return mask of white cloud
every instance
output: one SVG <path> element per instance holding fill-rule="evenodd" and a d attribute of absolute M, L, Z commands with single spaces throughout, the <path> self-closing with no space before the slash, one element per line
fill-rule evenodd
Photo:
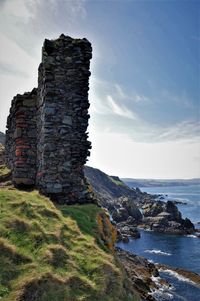
<path fill-rule="evenodd" d="M 113 113 L 122 117 L 132 119 L 136 119 L 136 115 L 130 110 L 125 107 L 125 106 L 117 104 L 114 100 L 112 96 L 111 95 L 107 95 L 107 100 L 110 108 Z"/>
<path fill-rule="evenodd" d="M 132 107 L 136 102 L 149 100 L 148 98 L 142 95 L 137 94 L 133 91 L 130 95 L 125 93 L 124 89 L 118 84 L 115 84 L 101 80 L 95 77 L 93 72 L 93 75 L 90 80 L 90 89 L 89 93 L 91 102 L 90 112 L 95 114 L 104 115 L 118 115 L 118 117 L 128 118 L 133 120 L 138 119 L 137 113 L 133 109 Z"/>
<path fill-rule="evenodd" d="M 114 86 L 116 90 L 116 94 L 119 98 L 123 100 L 127 100 L 138 103 L 139 102 L 146 102 L 151 100 L 146 96 L 145 96 L 142 94 L 137 93 L 136 91 L 132 90 L 130 94 L 126 93 L 123 89 L 119 84 L 114 84 Z"/>
<path fill-rule="evenodd" d="M 155 118 L 155 123 L 148 122 L 141 117 L 139 113 L 134 110 L 136 103 L 135 101 L 131 101 L 130 95 L 126 94 L 124 90 L 120 85 L 107 82 L 98 79 L 93 76 L 90 83 L 90 98 L 91 106 L 90 110 L 91 114 L 91 118 L 90 122 L 91 126 L 96 126 L 97 131 L 108 131 L 114 134 L 116 133 L 129 135 L 130 139 L 140 142 L 153 143 L 171 141 L 199 141 L 200 125 L 199 121 L 193 120 L 185 120 L 173 124 L 169 126 L 156 123 L 156 115 Z M 138 94 L 138 102 L 141 96 L 141 102 L 144 96 Z M 150 104 L 149 100 L 147 104 Z"/>
<path fill-rule="evenodd" d="M 59 31 L 63 28 L 69 29 L 67 28 L 74 26 L 79 23 L 80 19 L 86 18 L 86 11 L 84 5 L 85 1 L 81 0 L 48 0 L 50 1 L 42 0 L 30 1 L 25 0 L 27 9 L 33 13 L 29 21 L 29 22 L 35 32 L 40 33 L 48 32 L 53 31 Z"/>
<path fill-rule="evenodd" d="M 37 85 L 37 71 L 41 58 L 41 50 L 42 44 L 45 38 L 57 38 L 62 32 L 76 37 L 76 30 L 86 15 L 85 5 L 85 1 L 81 0 L 20 0 L 0 0 L 0 38 L 1 42 L 0 55 L 0 95 L 0 110 L 1 114 L 0 125 L 0 130 L 5 131 L 6 120 L 9 110 L 11 99 L 18 93 L 23 93 L 30 90 Z M 79 31 L 81 35 L 83 34 Z"/>
<path fill-rule="evenodd" d="M 0 16 L 0 31 L 6 36 L 16 43 L 20 47 L 33 56 L 37 56 L 38 50 L 41 46 L 44 38 L 55 38 L 62 33 L 66 33 L 70 35 L 73 35 L 79 27 L 80 23 L 86 16 L 85 4 L 85 0 L 48 0 L 50 1 L 42 0 L 6 0 L 1 7 Z"/>
<path fill-rule="evenodd" d="M 125 134 L 105 132 L 99 132 L 91 128 L 90 137 L 93 142 L 91 156 L 89 159 L 88 165 L 98 168 L 111 175 L 117 175 L 121 177 L 150 178 L 185 178 L 200 177 L 200 162 L 197 158 L 200 152 L 200 143 L 197 141 L 192 143 L 189 141 L 168 141 L 153 143 L 144 143 L 133 141 L 129 136 Z"/>
<path fill-rule="evenodd" d="M 5 0 L 3 4 L 5 5 L 2 8 L 7 15 L 9 16 L 9 15 L 13 17 L 18 17 L 22 18 L 27 21 L 31 15 L 32 14 L 28 9 L 26 5 L 27 2 L 28 4 L 28 1 L 20 0 L 8 0 L 10 1 Z"/>
<path fill-rule="evenodd" d="M 158 131 L 160 131 L 160 133 L 157 137 L 159 142 L 160 141 L 164 141 L 185 140 L 200 140 L 200 122 L 196 122 L 191 120 L 186 120 L 170 127 L 164 128 L 158 128 L 157 132 Z"/>

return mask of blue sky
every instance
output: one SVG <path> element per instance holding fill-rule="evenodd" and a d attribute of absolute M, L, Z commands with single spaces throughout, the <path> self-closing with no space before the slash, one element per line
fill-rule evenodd
<path fill-rule="evenodd" d="M 199 102 L 200 90 L 199 82 L 200 28 L 200 18 L 199 1 L 164 0 L 156 1 L 131 1 L 125 0 L 121 1 L 43 0 L 1 0 L 0 36 L 2 44 L 0 52 L 0 78 L 1 86 L 0 105 L 1 115 L 0 130 L 4 131 L 11 100 L 15 94 L 30 90 L 37 85 L 37 68 L 40 61 L 41 47 L 44 38 L 56 38 L 62 33 L 77 37 L 87 37 L 93 44 L 93 57 L 91 65 L 90 91 L 91 115 L 89 130 L 93 148 L 89 163 L 90 165 L 101 169 L 110 174 L 114 174 L 125 177 L 160 178 L 183 178 L 200 177 L 200 106 Z"/>

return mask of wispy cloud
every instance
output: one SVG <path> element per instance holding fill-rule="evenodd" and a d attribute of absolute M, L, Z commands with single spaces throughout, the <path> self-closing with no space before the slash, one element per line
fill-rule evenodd
<path fill-rule="evenodd" d="M 200 122 L 193 119 L 187 119 L 168 125 L 164 125 L 156 122 L 156 114 L 155 117 L 155 122 L 149 122 L 145 119 L 142 116 L 136 108 L 137 102 L 130 99 L 130 93 L 125 93 L 124 89 L 118 84 L 114 84 L 100 80 L 96 78 L 92 78 L 90 94 L 91 108 L 91 126 L 95 125 L 97 130 L 123 134 L 128 135 L 130 139 L 140 142 L 155 143 L 159 142 L 188 140 L 192 141 L 196 141 L 200 140 Z M 165 91 L 163 94 L 174 102 L 178 102 L 182 99 L 177 96 Z M 137 98 L 142 97 L 141 101 L 146 101 L 145 96 L 139 96 L 139 93 Z M 151 99 L 148 104 L 148 106 L 152 104 Z M 186 102 L 186 98 L 183 98 Z M 185 105 L 190 105 L 185 103 Z"/>
<path fill-rule="evenodd" d="M 135 141 L 142 142 L 150 143 L 167 142 L 186 141 L 190 141 L 190 143 L 196 142 L 200 143 L 200 122 L 193 120 L 185 120 L 181 122 L 174 124 L 170 126 L 164 126 L 153 124 L 148 123 L 140 118 L 139 117 L 134 125 L 126 126 L 126 130 L 123 131 L 130 136 L 129 137 Z"/>
<path fill-rule="evenodd" d="M 165 128 L 159 127 L 157 129 L 157 139 L 158 141 L 162 141 L 185 140 L 199 140 L 200 142 L 200 122 L 191 120 L 185 120 L 181 122 L 174 125 L 170 127 Z"/>
<path fill-rule="evenodd" d="M 132 119 L 136 119 L 136 114 L 134 113 L 126 107 L 124 105 L 120 105 L 116 103 L 111 95 L 107 95 L 107 99 L 110 109 L 111 107 L 111 112 L 113 112 L 113 113 L 122 117 Z"/>
<path fill-rule="evenodd" d="M 25 78 L 29 76 L 27 73 L 19 69 L 15 66 L 14 66 L 11 64 L 4 62 L 0 62 L 0 74 L 5 75 L 18 76 L 23 77 Z"/>
<path fill-rule="evenodd" d="M 47 1 L 43 0 L 37 0 L 33 1 L 29 0 L 5 0 L 1 6 L 0 19 L 0 32 L 4 34 L 8 38 L 12 39 L 18 46 L 33 56 L 36 56 L 36 50 L 45 38 L 55 38 L 63 32 L 64 33 L 73 34 L 76 30 L 80 23 L 86 16 L 85 4 L 85 0 L 51 0 Z"/>
<path fill-rule="evenodd" d="M 149 100 L 146 96 L 137 93 L 133 91 L 130 93 L 126 93 L 122 86 L 118 84 L 104 81 L 96 78 L 93 76 L 90 82 L 90 90 L 91 108 L 91 112 L 98 114 L 105 115 L 117 115 L 120 119 L 120 117 L 132 119 L 134 120 L 138 118 L 136 113 L 134 109 L 134 104 L 141 102 L 145 102 Z"/>
<path fill-rule="evenodd" d="M 146 102 L 151 100 L 146 96 L 142 94 L 140 94 L 138 93 L 133 90 L 130 94 L 126 93 L 122 87 L 118 84 L 114 84 L 114 86 L 116 90 L 117 91 L 115 91 L 118 96 L 121 99 L 125 100 L 129 100 L 137 103 L 140 102 Z"/>
<path fill-rule="evenodd" d="M 11 98 L 18 93 L 22 93 L 31 89 L 37 84 L 37 71 L 41 58 L 41 46 L 45 38 L 55 39 L 62 33 L 79 37 L 83 37 L 84 31 L 80 25 L 86 16 L 85 0 L 27 0 L 0 0 L 0 38 L 1 42 L 0 55 L 0 74 L 1 78 L 0 101 L 0 111 L 2 114 L 0 121 L 0 127 L 3 132 L 5 130 L 6 118 L 9 111 Z"/>
<path fill-rule="evenodd" d="M 29 20 L 29 23 L 32 27 L 34 31 L 38 33 L 40 32 L 49 31 L 60 30 L 60 28 L 67 28 L 72 26 L 78 23 L 80 19 L 84 19 L 86 15 L 85 4 L 84 0 L 53 0 L 45 1 L 47 0 L 28 1 L 24 0 L 27 8 L 32 14 Z"/>

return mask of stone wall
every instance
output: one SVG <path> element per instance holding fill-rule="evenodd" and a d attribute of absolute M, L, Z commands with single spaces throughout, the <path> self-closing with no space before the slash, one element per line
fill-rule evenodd
<path fill-rule="evenodd" d="M 88 100 L 89 80 L 90 73 L 89 69 L 92 52 L 91 44 L 85 39 L 73 39 L 67 36 L 62 35 L 56 40 L 45 40 L 42 50 L 42 61 L 39 67 L 38 82 L 38 89 L 34 89 L 31 93 L 27 93 L 14 97 L 7 123 L 6 142 L 7 163 L 12 170 L 13 180 L 14 185 L 19 186 L 35 186 L 44 194 L 61 203 L 85 202 L 89 197 L 87 186 L 83 171 L 83 166 L 86 162 L 91 147 L 88 139 L 87 129 L 89 116 L 88 112 L 89 104 Z"/>
<path fill-rule="evenodd" d="M 37 132 L 36 127 L 36 109 L 37 89 L 33 89 L 32 92 L 27 92 L 22 95 L 18 95 L 13 98 L 9 116 L 7 120 L 6 145 L 6 157 L 8 166 L 12 171 L 12 177 L 13 183 L 17 186 L 32 186 L 35 184 L 36 170 L 36 154 L 37 150 L 36 137 Z"/>

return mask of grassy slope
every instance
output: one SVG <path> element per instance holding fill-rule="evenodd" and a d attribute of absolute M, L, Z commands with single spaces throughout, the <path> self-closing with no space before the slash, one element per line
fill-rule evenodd
<path fill-rule="evenodd" d="M 106 219 L 100 208 L 95 205 L 60 206 L 56 208 L 52 202 L 47 198 L 40 195 L 37 191 L 29 192 L 23 192 L 18 190 L 1 188 L 0 191 L 0 299 L 4 301 L 68 301 L 85 300 L 89 301 L 97 300 L 101 301 L 136 300 L 125 276 L 108 247 L 112 245 L 112 242 L 106 241 L 106 231 L 109 235 L 110 225 L 104 225 Z M 108 248 L 103 245 L 103 241 L 107 243 Z M 97 219 L 99 222 L 99 231 L 98 228 Z M 107 229 L 102 230 L 103 225 Z M 102 232 L 100 236 L 98 231 Z"/>
<path fill-rule="evenodd" d="M 127 188 L 126 184 L 120 180 L 120 179 L 116 177 L 108 176 L 111 181 L 117 185 L 120 186 Z"/>

